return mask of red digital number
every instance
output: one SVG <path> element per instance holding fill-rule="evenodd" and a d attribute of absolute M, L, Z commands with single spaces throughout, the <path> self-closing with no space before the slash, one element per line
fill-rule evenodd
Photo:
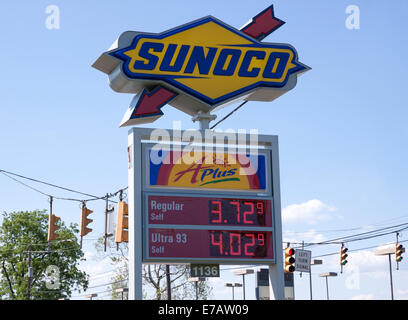
<path fill-rule="evenodd" d="M 241 234 L 237 233 L 230 233 L 230 240 L 229 238 L 230 246 L 230 254 L 233 255 L 241 255 Z M 234 245 L 233 247 L 234 240 L 233 241 L 234 237 L 238 240 L 235 243 L 238 249 L 235 252 L 234 249 Z"/>
<path fill-rule="evenodd" d="M 262 233 L 258 234 L 257 238 L 259 239 L 257 240 L 263 243 L 258 244 L 262 246 L 266 245 L 265 244 L 265 240 L 264 235 L 265 234 Z"/>
<path fill-rule="evenodd" d="M 255 244 L 255 235 L 251 233 L 252 234 L 245 234 L 246 237 L 251 238 L 251 242 L 245 244 L 244 246 L 244 250 L 245 256 L 253 256 L 254 254 L 254 252 L 249 252 L 248 249 L 249 246 L 254 246 Z"/>
<path fill-rule="evenodd" d="M 231 205 L 235 205 L 236 207 L 236 215 L 237 223 L 240 223 L 240 203 L 237 201 L 230 201 L 230 202 Z"/>
<path fill-rule="evenodd" d="M 217 205 L 218 207 L 218 209 L 213 209 L 211 210 L 211 214 L 215 214 L 218 215 L 218 219 L 213 220 L 210 222 L 215 223 L 221 223 L 222 219 L 222 212 L 221 201 L 217 201 L 213 200 L 215 201 L 211 201 L 211 207 L 213 208 L 214 205 Z"/>
<path fill-rule="evenodd" d="M 255 222 L 248 220 L 247 219 L 247 215 L 252 215 L 254 212 L 254 203 L 252 202 L 244 202 L 245 205 L 249 205 L 250 206 L 250 210 L 249 211 L 245 211 L 243 214 L 243 219 L 245 224 L 252 224 Z"/>
<path fill-rule="evenodd" d="M 223 248 L 222 237 L 222 233 L 220 232 L 217 233 L 219 236 L 219 240 L 218 243 L 215 239 L 215 234 L 217 234 L 214 232 L 212 233 L 211 234 L 211 244 L 214 246 L 219 246 L 220 255 L 221 254 L 223 254 Z"/>
<path fill-rule="evenodd" d="M 257 202 L 256 206 L 258 211 L 258 214 L 264 214 L 264 203 L 262 202 Z"/>

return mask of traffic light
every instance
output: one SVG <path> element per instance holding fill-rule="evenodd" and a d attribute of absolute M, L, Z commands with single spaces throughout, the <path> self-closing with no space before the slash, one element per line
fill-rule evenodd
<path fill-rule="evenodd" d="M 404 251 L 404 246 L 403 248 L 402 244 L 396 243 L 395 250 L 395 259 L 397 262 L 401 262 L 402 258 L 403 260 L 402 254 Z"/>
<path fill-rule="evenodd" d="M 291 273 L 295 271 L 295 265 L 294 267 L 295 259 L 294 257 L 295 251 L 293 248 L 289 248 L 289 247 L 285 249 L 285 269 L 284 269 L 286 273 Z"/>
<path fill-rule="evenodd" d="M 115 242 L 117 243 L 124 242 L 128 242 L 128 204 L 122 201 L 121 200 L 118 204 L 117 224 L 116 227 Z"/>
<path fill-rule="evenodd" d="M 56 234 L 56 232 L 60 227 L 57 223 L 60 219 L 60 217 L 58 217 L 52 214 L 49 215 L 48 235 L 48 242 L 55 240 L 58 238 L 58 234 Z"/>
<path fill-rule="evenodd" d="M 93 230 L 89 228 L 86 226 L 94 220 L 90 219 L 89 219 L 86 217 L 94 211 L 87 208 L 86 207 L 84 203 L 81 209 L 81 223 L 80 236 L 82 237 L 86 235 L 92 231 Z"/>
<path fill-rule="evenodd" d="M 340 250 L 340 262 L 341 266 L 342 266 L 346 265 L 348 261 L 345 259 L 349 256 L 348 255 L 346 252 L 349 250 L 346 247 L 342 246 Z"/>

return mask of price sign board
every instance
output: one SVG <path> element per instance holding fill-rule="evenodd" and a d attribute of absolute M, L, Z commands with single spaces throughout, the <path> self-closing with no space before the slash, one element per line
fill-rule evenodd
<path fill-rule="evenodd" d="M 254 262 L 269 262 L 274 261 L 273 239 L 273 220 L 271 199 L 227 196 L 219 197 L 210 197 L 202 195 L 167 195 L 146 193 L 144 200 L 145 214 L 145 261 L 160 261 L 164 259 L 168 261 L 194 261 L 201 260 L 205 261 L 242 262 L 250 260 Z"/>
<path fill-rule="evenodd" d="M 271 192 L 270 181 L 267 175 L 270 171 L 270 160 L 268 152 L 262 152 L 256 155 L 213 152 L 206 151 L 198 155 L 189 153 L 188 158 L 183 154 L 168 150 L 157 152 L 147 144 L 144 148 L 143 158 L 145 162 L 144 188 L 142 205 L 143 211 L 143 231 L 144 237 L 143 262 L 170 262 L 181 263 L 202 262 L 245 263 L 245 262 L 270 264 L 275 262 L 274 246 L 273 199 Z"/>
<path fill-rule="evenodd" d="M 191 264 L 190 267 L 190 276 L 193 277 L 220 277 L 220 271 L 219 264 Z"/>
<path fill-rule="evenodd" d="M 230 226 L 270 227 L 272 227 L 272 207 L 271 200 L 261 198 L 257 199 L 251 198 L 212 197 L 200 196 L 175 196 L 152 194 L 147 194 L 146 199 L 147 219 L 149 224 L 165 224 L 188 225 Z"/>

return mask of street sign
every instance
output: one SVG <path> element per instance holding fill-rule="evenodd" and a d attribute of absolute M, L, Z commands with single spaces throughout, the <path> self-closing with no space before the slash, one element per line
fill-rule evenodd
<path fill-rule="evenodd" d="M 191 264 L 190 267 L 190 276 L 193 277 L 220 277 L 220 271 L 219 264 Z"/>
<path fill-rule="evenodd" d="M 295 270 L 301 272 L 310 272 L 311 258 L 311 251 L 307 250 L 303 250 L 297 249 L 295 253 Z"/>

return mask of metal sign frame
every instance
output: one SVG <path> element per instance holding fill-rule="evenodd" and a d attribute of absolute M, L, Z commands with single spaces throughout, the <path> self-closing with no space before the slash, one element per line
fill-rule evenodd
<path fill-rule="evenodd" d="M 152 141 L 152 132 L 159 129 L 147 128 L 132 128 L 128 133 L 128 141 L 129 163 L 128 169 L 129 227 L 129 299 L 134 300 L 142 300 L 142 292 L 143 234 L 143 180 L 144 174 L 143 145 L 147 143 L 156 143 L 159 141 Z M 270 174 L 271 174 L 272 209 L 274 214 L 274 247 L 275 263 L 269 264 L 269 271 L 271 286 L 271 298 L 274 299 L 284 300 L 283 251 L 278 249 L 282 247 L 281 201 L 280 196 L 279 162 L 278 137 L 274 135 L 259 135 L 255 138 L 251 139 L 250 133 L 244 136 L 242 134 L 237 136 L 237 145 L 249 145 L 251 141 L 257 141 L 260 150 L 265 149 L 270 150 L 271 154 Z M 174 135 L 183 136 L 183 131 L 166 130 L 171 138 Z M 225 138 L 225 133 L 210 132 L 213 137 L 219 135 Z M 206 189 L 205 193 L 211 193 L 211 189 Z M 243 193 L 243 197 L 247 197 L 251 194 Z M 238 191 L 234 190 L 232 192 L 237 195 Z M 204 130 L 201 131 L 204 137 Z M 168 142 L 171 142 L 170 137 Z M 184 141 L 188 143 L 191 141 Z"/>

